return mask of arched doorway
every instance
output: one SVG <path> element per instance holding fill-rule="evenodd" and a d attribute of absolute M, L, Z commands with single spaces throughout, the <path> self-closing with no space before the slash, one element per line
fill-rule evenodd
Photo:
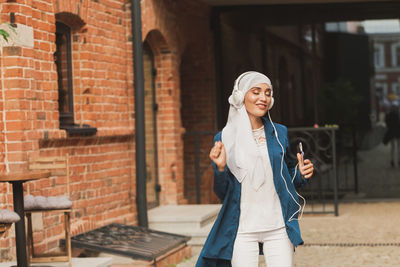
<path fill-rule="evenodd" d="M 151 197 L 150 193 L 156 191 L 156 198 L 159 194 L 159 205 L 184 203 L 183 192 L 183 153 L 182 126 L 179 112 L 180 102 L 179 72 L 176 68 L 177 63 L 177 59 L 175 55 L 170 49 L 168 44 L 162 33 L 158 29 L 154 29 L 145 34 L 145 49 L 148 56 L 146 61 L 152 63 L 145 66 L 145 90 L 149 91 L 145 97 L 147 109 L 145 119 L 154 126 L 147 126 L 146 134 L 152 137 L 146 137 L 147 140 L 154 140 L 153 144 L 147 143 L 149 151 L 155 150 L 152 158 L 152 152 L 148 154 L 147 162 L 149 167 L 149 172 L 153 172 L 157 179 L 153 181 L 149 179 L 148 192 L 147 196 L 150 203 Z"/>
<path fill-rule="evenodd" d="M 147 203 L 148 209 L 159 205 L 159 195 L 158 170 L 158 160 L 157 137 L 157 114 L 158 106 L 156 102 L 155 94 L 156 84 L 155 80 L 156 76 L 156 72 L 153 53 L 148 43 L 144 41 L 143 48 L 143 57 L 144 79 L 145 103 L 145 124 L 146 146 L 146 191 Z"/>

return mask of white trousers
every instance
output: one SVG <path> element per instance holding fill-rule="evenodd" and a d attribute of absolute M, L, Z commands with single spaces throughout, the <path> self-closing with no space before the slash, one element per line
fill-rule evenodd
<path fill-rule="evenodd" d="M 258 267 L 259 251 L 259 242 L 263 243 L 263 251 L 265 260 L 267 267 L 293 267 L 294 247 L 287 235 L 285 227 L 279 229 L 265 232 L 243 233 L 238 233 L 234 243 L 232 259 L 231 261 L 232 267 Z"/>

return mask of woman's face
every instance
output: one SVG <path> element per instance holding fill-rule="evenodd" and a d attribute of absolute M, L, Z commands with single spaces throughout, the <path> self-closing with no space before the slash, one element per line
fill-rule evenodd
<path fill-rule="evenodd" d="M 271 89 L 268 84 L 264 83 L 261 83 L 256 85 L 249 90 L 247 92 L 244 99 L 244 104 L 249 116 L 260 117 L 264 116 L 268 110 L 268 108 L 271 102 Z"/>

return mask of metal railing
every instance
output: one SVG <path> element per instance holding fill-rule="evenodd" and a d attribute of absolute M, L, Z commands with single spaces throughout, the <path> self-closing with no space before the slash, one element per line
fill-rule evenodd
<path fill-rule="evenodd" d="M 209 168 L 210 167 L 210 163 L 207 164 L 206 167 L 201 168 L 200 163 L 200 156 L 203 155 L 208 155 L 209 151 L 209 150 L 202 151 L 200 148 L 200 137 L 208 136 L 213 136 L 217 134 L 219 132 L 215 131 L 216 132 L 210 131 L 202 131 L 197 132 L 188 132 L 184 134 L 187 135 L 192 136 L 194 137 L 194 141 L 195 163 L 195 167 L 196 189 L 196 203 L 199 204 L 201 203 L 201 196 L 200 189 L 201 181 L 201 177 L 205 170 Z M 211 142 L 208 148 L 209 149 L 211 149 L 212 144 Z"/>
<path fill-rule="evenodd" d="M 297 148 L 298 143 L 302 142 L 305 157 L 311 160 L 314 165 L 314 173 L 313 178 L 309 180 L 308 185 L 300 189 L 299 192 L 307 201 L 307 205 L 304 213 L 333 213 L 338 217 L 338 177 L 337 166 L 336 143 L 336 127 L 321 127 L 317 128 L 309 127 L 303 127 L 299 128 L 289 128 L 288 131 L 291 154 L 292 157 L 296 158 Z"/>
<path fill-rule="evenodd" d="M 348 193 L 352 192 L 358 195 L 359 191 L 358 174 L 357 152 L 358 148 L 357 139 L 357 134 L 356 129 L 354 125 L 341 125 L 336 140 L 338 151 L 337 150 L 338 178 L 339 176 L 338 189 L 339 193 Z"/>
<path fill-rule="evenodd" d="M 304 187 L 300 190 L 300 194 L 305 196 L 308 204 L 305 213 L 334 213 L 337 217 L 338 213 L 338 177 L 336 157 L 336 138 L 335 133 L 338 128 L 322 127 L 318 128 L 306 127 L 301 128 L 289 128 L 288 131 L 292 156 L 296 158 L 296 150 L 298 142 L 302 141 L 306 159 L 307 158 L 311 159 L 315 167 L 314 177 L 310 180 L 308 185 Z M 209 139 L 217 133 L 212 131 L 201 131 L 197 132 L 187 132 L 186 135 L 193 136 L 193 144 L 185 143 L 185 146 L 194 145 L 194 164 L 196 184 L 196 203 L 201 204 L 201 191 L 200 193 L 201 178 L 205 172 L 211 165 L 209 161 L 208 156 L 212 143 L 206 149 L 200 146 L 203 137 Z"/>

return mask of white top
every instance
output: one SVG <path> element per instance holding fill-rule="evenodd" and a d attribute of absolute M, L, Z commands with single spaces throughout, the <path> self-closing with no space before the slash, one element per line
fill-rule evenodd
<path fill-rule="evenodd" d="M 240 233 L 259 232 L 273 230 L 284 227 L 284 223 L 280 201 L 273 182 L 273 174 L 268 151 L 265 134 L 263 125 L 261 128 L 253 130 L 253 135 L 256 142 L 257 146 L 262 154 L 264 163 L 267 171 L 266 172 L 265 181 L 257 191 L 254 188 L 251 183 L 251 179 L 244 179 L 241 185 L 241 192 L 240 215 L 238 232 Z"/>

